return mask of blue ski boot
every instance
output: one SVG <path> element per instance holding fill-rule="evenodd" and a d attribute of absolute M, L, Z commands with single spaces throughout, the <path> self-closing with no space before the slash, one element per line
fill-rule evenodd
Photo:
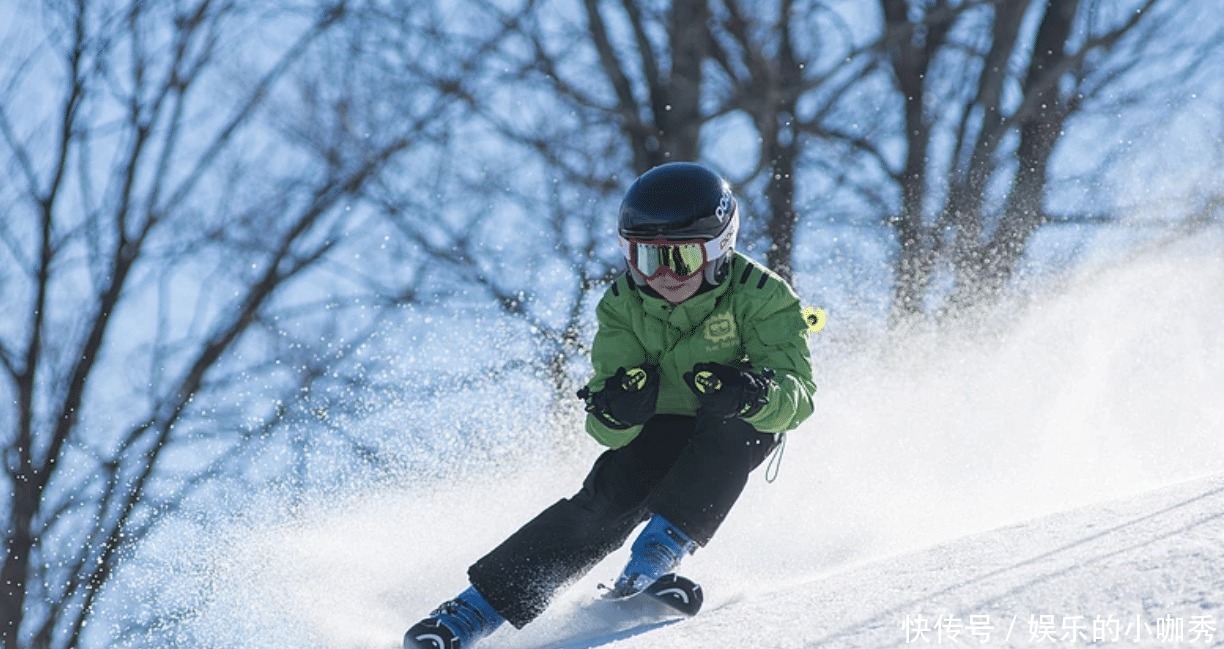
<path fill-rule="evenodd" d="M 666 574 L 673 572 L 683 558 L 697 549 L 697 543 L 662 516 L 656 514 L 649 521 L 632 545 L 630 559 L 614 586 L 605 596 L 611 599 L 621 599 L 641 593 Z"/>
<path fill-rule="evenodd" d="M 431 613 L 429 617 L 413 625 L 404 636 L 404 649 L 470 649 L 479 640 L 489 635 L 506 621 L 484 598 L 474 587 L 470 587 L 457 597 L 444 603 Z"/>

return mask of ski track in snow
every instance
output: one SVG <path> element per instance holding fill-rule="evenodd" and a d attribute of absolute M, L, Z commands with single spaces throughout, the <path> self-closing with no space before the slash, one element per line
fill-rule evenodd
<path fill-rule="evenodd" d="M 1221 237 L 1212 234 L 1124 265 L 1078 276 L 992 337 L 916 336 L 904 347 L 837 355 L 834 343 L 819 337 L 813 344 L 819 390 L 817 414 L 789 437 L 778 482 L 767 485 L 758 472 L 716 539 L 685 562 L 683 571 L 703 583 L 706 607 L 696 619 L 649 628 L 612 626 L 591 608 L 598 583 L 613 578 L 627 556 L 622 548 L 558 598 L 544 616 L 522 631 L 502 629 L 480 646 L 492 649 L 778 647 L 983 646 L 1027 647 L 1086 644 L 1095 621 L 1108 636 L 1095 646 L 1224 646 L 1224 627 L 1206 640 L 1202 623 L 1224 626 L 1224 340 L 1224 260 Z M 593 445 L 578 456 L 560 454 L 489 476 L 369 492 L 299 511 L 295 518 L 222 534 L 209 561 L 182 566 L 182 581 L 208 594 L 180 626 L 184 646 L 275 648 L 394 649 L 408 625 L 466 586 L 465 568 L 542 508 L 575 491 L 598 450 Z M 1156 634 L 1180 619 L 1183 642 L 1164 642 Z"/>

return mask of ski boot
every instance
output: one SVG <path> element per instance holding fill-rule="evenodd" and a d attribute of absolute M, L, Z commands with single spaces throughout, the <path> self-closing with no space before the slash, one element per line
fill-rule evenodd
<path fill-rule="evenodd" d="M 631 546 L 631 556 L 621 575 L 604 596 L 610 599 L 623 599 L 643 592 L 663 576 L 673 572 L 683 558 L 697 549 L 697 543 L 663 517 L 656 514 L 650 520 Z"/>
<path fill-rule="evenodd" d="M 479 639 L 488 636 L 506 621 L 484 598 L 474 587 L 470 587 L 457 597 L 442 604 L 427 617 L 411 627 L 404 636 L 404 649 L 471 649 Z"/>

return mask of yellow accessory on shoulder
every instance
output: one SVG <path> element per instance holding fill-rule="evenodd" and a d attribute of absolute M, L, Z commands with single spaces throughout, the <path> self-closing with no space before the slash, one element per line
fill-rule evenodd
<path fill-rule="evenodd" d="M 820 332 L 825 327 L 827 320 L 827 315 L 823 308 L 815 307 L 806 307 L 802 310 L 802 314 L 808 326 L 808 332 L 812 334 Z"/>

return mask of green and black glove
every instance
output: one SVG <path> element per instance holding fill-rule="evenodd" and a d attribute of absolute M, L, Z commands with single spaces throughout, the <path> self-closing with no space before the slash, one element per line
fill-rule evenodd
<path fill-rule="evenodd" d="M 697 363 L 691 372 L 684 373 L 684 380 L 698 397 L 701 405 L 698 413 L 725 419 L 737 417 L 749 417 L 757 413 L 768 401 L 773 371 L 768 369 L 757 373 L 717 363 Z"/>
<path fill-rule="evenodd" d="M 602 389 L 593 393 L 586 386 L 578 391 L 578 397 L 586 401 L 586 411 L 590 413 L 606 426 L 616 429 L 624 429 L 644 423 L 655 415 L 660 382 L 658 368 L 652 365 L 645 364 L 631 369 L 620 368 L 606 382 Z"/>

